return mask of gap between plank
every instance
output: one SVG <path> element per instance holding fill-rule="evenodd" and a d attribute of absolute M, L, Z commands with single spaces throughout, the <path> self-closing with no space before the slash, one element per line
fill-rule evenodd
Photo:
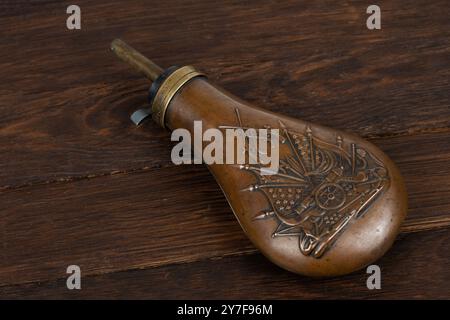
<path fill-rule="evenodd" d="M 109 172 L 87 174 L 78 176 L 66 176 L 55 179 L 24 183 L 14 186 L 0 186 L 0 192 L 10 191 L 14 191 L 27 188 L 36 187 L 57 183 L 68 183 L 97 178 L 123 174 L 123 175 L 130 174 L 141 173 L 155 169 L 159 169 L 170 168 L 174 164 L 162 162 L 139 168 L 134 168 L 118 170 L 114 170 Z M 361 135 L 362 138 L 369 140 L 392 138 L 396 137 L 426 135 L 434 133 L 446 133 L 450 132 L 450 127 L 443 127 L 441 128 L 427 129 L 412 131 L 406 131 L 395 133 L 371 135 Z"/>

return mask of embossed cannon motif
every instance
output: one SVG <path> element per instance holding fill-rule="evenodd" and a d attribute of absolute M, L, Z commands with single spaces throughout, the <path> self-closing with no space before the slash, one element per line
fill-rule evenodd
<path fill-rule="evenodd" d="M 315 258 L 320 258 L 349 224 L 350 220 L 360 218 L 389 185 L 389 177 L 388 172 L 381 162 L 364 149 L 354 144 L 350 144 L 346 150 L 342 137 L 337 136 L 335 144 L 328 143 L 314 136 L 312 130 L 307 126 L 304 133 L 292 132 L 281 123 L 280 142 L 288 147 L 288 152 L 284 155 L 280 155 L 280 164 L 279 173 L 272 175 L 261 175 L 259 166 L 243 165 L 241 169 L 251 172 L 256 176 L 257 182 L 245 190 L 262 192 L 267 199 L 269 207 L 266 211 L 255 216 L 253 220 L 276 219 L 279 223 L 272 235 L 273 237 L 292 236 L 298 237 L 300 251 L 305 255 L 309 255 Z"/>

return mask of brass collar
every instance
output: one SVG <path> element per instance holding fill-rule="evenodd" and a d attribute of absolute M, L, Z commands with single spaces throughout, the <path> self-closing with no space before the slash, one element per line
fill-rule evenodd
<path fill-rule="evenodd" d="M 165 115 L 168 107 L 172 99 L 179 90 L 184 85 L 190 80 L 195 77 L 202 76 L 205 75 L 197 71 L 191 66 L 185 66 L 178 69 L 173 72 L 163 81 L 155 95 L 151 106 L 152 112 L 152 117 L 155 122 L 159 124 L 164 128 L 166 128 L 165 123 Z"/>

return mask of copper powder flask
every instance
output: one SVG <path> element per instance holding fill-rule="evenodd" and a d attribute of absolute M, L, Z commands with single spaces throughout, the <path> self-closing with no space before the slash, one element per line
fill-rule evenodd
<path fill-rule="evenodd" d="M 149 115 L 160 125 L 171 130 L 183 128 L 193 133 L 194 120 L 202 120 L 203 128 L 220 128 L 226 126 L 240 128 L 279 128 L 279 170 L 277 174 L 265 175 L 254 165 L 241 165 L 213 164 L 208 167 L 222 190 L 243 230 L 258 249 L 274 263 L 290 271 L 309 276 L 333 276 L 347 274 L 365 267 L 380 258 L 393 244 L 407 211 L 407 197 L 403 180 L 396 166 L 384 153 L 371 143 L 351 134 L 267 111 L 250 105 L 208 82 L 207 78 L 192 67 L 170 68 L 165 71 L 120 40 L 113 40 L 111 48 L 117 55 L 153 81 L 150 91 L 151 110 L 138 110 L 131 116 L 134 122 L 139 123 Z"/>

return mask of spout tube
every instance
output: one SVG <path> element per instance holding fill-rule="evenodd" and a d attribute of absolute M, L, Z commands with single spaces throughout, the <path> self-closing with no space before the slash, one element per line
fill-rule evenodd
<path fill-rule="evenodd" d="M 121 59 L 130 65 L 143 74 L 152 81 L 155 81 L 158 77 L 163 71 L 163 69 L 157 65 L 137 51 L 131 47 L 123 41 L 119 39 L 115 39 L 111 44 L 111 50 Z"/>

